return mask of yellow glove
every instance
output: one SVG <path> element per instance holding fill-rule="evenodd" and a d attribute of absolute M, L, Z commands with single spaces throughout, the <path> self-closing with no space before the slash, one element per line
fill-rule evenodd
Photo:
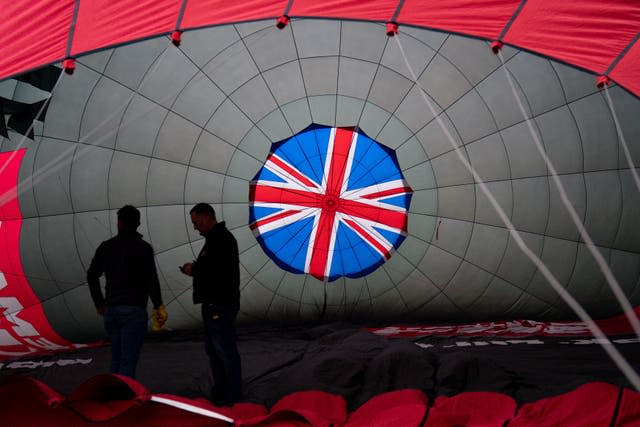
<path fill-rule="evenodd" d="M 163 327 L 168 318 L 168 314 L 164 305 L 160 305 L 157 309 L 153 309 L 151 315 L 152 325 L 151 329 L 155 332 L 160 331 Z"/>

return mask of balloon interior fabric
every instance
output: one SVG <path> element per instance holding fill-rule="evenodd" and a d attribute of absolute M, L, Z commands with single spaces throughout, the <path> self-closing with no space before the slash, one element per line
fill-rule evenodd
<path fill-rule="evenodd" d="M 198 308 L 191 303 L 191 282 L 175 267 L 195 257 L 204 242 L 192 228 L 187 211 L 198 201 L 209 201 L 239 241 L 241 270 L 241 322 L 299 322 L 323 320 L 448 321 L 531 319 L 542 321 L 576 318 L 566 302 L 556 294 L 539 268 L 525 256 L 479 184 L 482 179 L 521 237 L 564 287 L 595 318 L 613 317 L 622 311 L 566 207 L 549 168 L 553 165 L 564 192 L 633 307 L 640 301 L 640 229 L 636 225 L 640 199 L 616 128 L 618 123 L 635 159 L 638 152 L 640 101 L 617 86 L 607 91 L 617 109 L 615 118 L 590 74 L 522 51 L 504 47 L 505 66 L 484 41 L 412 27 L 390 39 L 380 23 L 301 19 L 280 30 L 270 20 L 185 31 L 180 48 L 160 37 L 78 58 L 75 75 L 69 77 L 56 67 L 2 82 L 3 98 L 23 109 L 5 117 L 7 136 L 2 141 L 4 191 L 2 221 L 5 251 L 1 252 L 6 318 L 23 326 L 19 334 L 9 326 L 6 351 L 17 355 L 40 350 L 26 339 L 52 346 L 91 341 L 104 335 L 87 291 L 85 273 L 97 245 L 115 234 L 115 211 L 128 202 L 142 209 L 141 233 L 153 245 L 171 330 L 199 327 Z M 326 142 L 298 144 L 309 127 L 320 133 L 330 128 L 357 129 L 364 153 L 355 153 L 351 178 L 382 187 L 396 181 L 406 194 L 379 201 L 384 210 L 354 208 L 358 221 L 335 221 L 339 254 L 358 261 L 325 263 L 337 269 L 326 273 L 320 263 L 302 275 L 305 226 L 290 240 L 291 228 L 262 234 L 255 197 L 276 153 L 291 151 L 290 163 L 299 168 L 295 146 L 310 159 Z M 324 198 L 322 228 L 329 229 L 327 218 L 344 216 Z M 319 186 L 322 165 L 318 158 L 305 172 Z M 378 237 L 362 250 L 355 230 Z M 327 249 L 333 234 L 322 232 L 315 248 Z M 541 139 L 547 159 L 536 149 L 535 138 Z M 528 121 L 518 110 L 517 100 L 523 100 Z M 55 334 L 40 332 L 40 325 L 50 324 Z M 464 158 L 476 172 L 476 177 L 464 166 Z M 423 97 L 438 110 L 433 115 Z M 511 92 L 508 77 L 516 81 Z M 273 226 L 287 223 L 280 217 Z"/>
<path fill-rule="evenodd" d="M 13 38 L 0 47 L 0 214 L 0 356 L 4 359 L 82 348 L 105 337 L 101 318 L 96 314 L 86 284 L 86 270 L 97 245 L 116 234 L 115 211 L 128 203 L 142 210 L 141 234 L 153 245 L 170 331 L 187 331 L 202 326 L 198 307 L 192 303 L 191 282 L 176 267 L 197 257 L 204 241 L 192 228 L 188 212 L 196 202 L 209 202 L 239 242 L 241 277 L 240 325 L 357 321 L 384 328 L 394 321 L 432 326 L 469 324 L 546 325 L 575 320 L 577 306 L 596 319 L 616 319 L 640 304 L 640 195 L 637 165 L 640 160 L 640 6 L 637 2 L 563 1 L 426 2 L 196 1 L 43 1 L 5 3 L 0 28 Z"/>

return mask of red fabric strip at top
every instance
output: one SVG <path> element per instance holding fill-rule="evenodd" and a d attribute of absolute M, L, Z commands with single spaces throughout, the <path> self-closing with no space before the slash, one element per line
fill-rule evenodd
<path fill-rule="evenodd" d="M 608 76 L 625 87 L 625 88 L 639 96 L 640 96 L 640 40 L 636 40 L 635 44 L 633 45 Z"/>
<path fill-rule="evenodd" d="M 206 26 L 213 24 L 226 24 L 261 19 L 274 18 L 281 15 L 287 6 L 288 0 L 253 0 L 241 1 L 215 0 L 189 0 L 186 8 L 182 23 L 183 28 L 194 28 Z M 275 27 L 275 19 L 273 23 Z"/>
<path fill-rule="evenodd" d="M 109 0 L 94 0 L 90 1 L 81 1 L 75 31 L 71 54 L 76 55 L 106 47 L 163 33 L 173 30 L 181 5 L 181 1 L 171 0 L 120 0 L 116 2 Z"/>
<path fill-rule="evenodd" d="M 640 3 L 636 0 L 622 0 L 603 2 L 599 0 L 529 0 L 502 41 L 591 70 L 599 74 L 605 72 L 609 66 L 627 46 L 640 30 Z M 633 78 L 638 81 L 638 74 Z"/>
<path fill-rule="evenodd" d="M 397 7 L 398 0 L 387 1 L 381 0 L 364 1 L 358 0 L 330 0 L 326 1 L 308 0 L 295 0 L 290 11 L 290 16 L 317 17 L 351 19 L 385 22 L 391 19 Z M 380 31 L 385 31 L 383 27 Z"/>
<path fill-rule="evenodd" d="M 636 0 L 613 0 L 605 2 L 598 0 L 527 0 L 504 37 L 504 42 L 601 74 L 607 70 L 640 31 L 640 3 Z M 3 4 L 0 17 L 0 29 L 5 41 L 0 46 L 0 79 L 64 59 L 75 4 L 74 0 L 17 0 Z M 183 0 L 122 0 L 117 2 L 95 0 L 80 2 L 71 53 L 76 56 L 103 48 L 172 32 Z M 493 40 L 499 37 L 520 6 L 522 0 L 405 0 L 397 18 L 402 34 L 402 24 L 453 32 Z M 191 0 L 187 3 L 181 29 L 186 29 L 279 17 L 285 10 L 289 0 L 251 0 L 240 2 L 221 0 Z M 372 0 L 364 2 L 359 0 L 295 0 L 289 12 L 292 17 L 313 17 L 388 22 L 395 12 L 400 0 Z M 626 52 L 609 76 L 636 95 L 640 94 L 640 47 L 634 46 Z"/>
<path fill-rule="evenodd" d="M 3 39 L 0 45 L 0 79 L 54 62 L 64 57 L 67 45 L 67 38 L 73 15 L 75 0 L 31 0 L 29 1 L 3 1 L 0 10 L 0 33 Z"/>
<path fill-rule="evenodd" d="M 494 0 L 481 2 L 470 0 L 447 0 L 446 2 L 434 0 L 406 0 L 397 20 L 401 24 L 411 25 L 443 30 L 495 40 L 500 34 L 502 30 L 508 23 L 520 4 L 522 0 Z"/>

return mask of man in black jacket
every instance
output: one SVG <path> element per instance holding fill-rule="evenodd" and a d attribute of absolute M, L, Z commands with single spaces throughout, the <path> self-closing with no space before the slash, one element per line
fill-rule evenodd
<path fill-rule="evenodd" d="M 136 230 L 140 224 L 140 213 L 134 206 L 126 205 L 117 212 L 118 235 L 101 243 L 97 249 L 87 272 L 87 278 L 91 295 L 99 315 L 104 316 L 105 328 L 111 340 L 111 351 L 110 372 L 124 375 L 134 378 L 139 355 L 147 330 L 147 303 L 150 296 L 154 307 L 153 314 L 155 326 L 162 326 L 167 318 L 166 311 L 162 303 L 159 283 L 155 265 L 153 249 Z M 99 279 L 104 274 L 106 279 L 105 298 L 102 293 Z"/>
<path fill-rule="evenodd" d="M 205 331 L 205 348 L 210 360 L 214 386 L 211 393 L 211 398 L 214 403 L 221 406 L 231 405 L 240 399 L 242 382 L 240 357 L 237 349 L 234 324 L 239 308 L 240 299 L 239 284 L 240 279 L 238 247 L 235 237 L 226 227 L 224 222 L 218 222 L 213 207 L 205 203 L 198 203 L 190 211 L 191 220 L 195 229 L 205 237 L 205 243 L 196 260 L 192 263 L 186 263 L 179 269 L 185 274 L 193 277 L 193 304 L 202 304 L 201 309 Z"/>

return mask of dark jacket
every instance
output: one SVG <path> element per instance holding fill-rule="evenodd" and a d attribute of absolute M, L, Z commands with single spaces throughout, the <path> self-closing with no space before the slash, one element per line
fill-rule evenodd
<path fill-rule="evenodd" d="M 193 287 L 193 300 L 195 304 L 202 303 L 208 303 L 223 306 L 237 312 L 239 308 L 240 299 L 239 284 L 240 280 L 238 247 L 236 239 L 226 227 L 224 222 L 218 222 L 205 236 L 205 243 L 197 259 L 192 265 Z"/>
<path fill-rule="evenodd" d="M 114 237 L 101 243 L 96 252 L 87 273 L 87 278 L 92 298 L 96 307 L 123 305 L 145 307 L 150 296 L 155 308 L 162 304 L 159 281 L 156 270 L 152 246 L 143 240 L 141 235 L 134 231 L 123 231 Z M 99 279 L 104 274 L 106 278 L 106 298 L 102 295 Z"/>

